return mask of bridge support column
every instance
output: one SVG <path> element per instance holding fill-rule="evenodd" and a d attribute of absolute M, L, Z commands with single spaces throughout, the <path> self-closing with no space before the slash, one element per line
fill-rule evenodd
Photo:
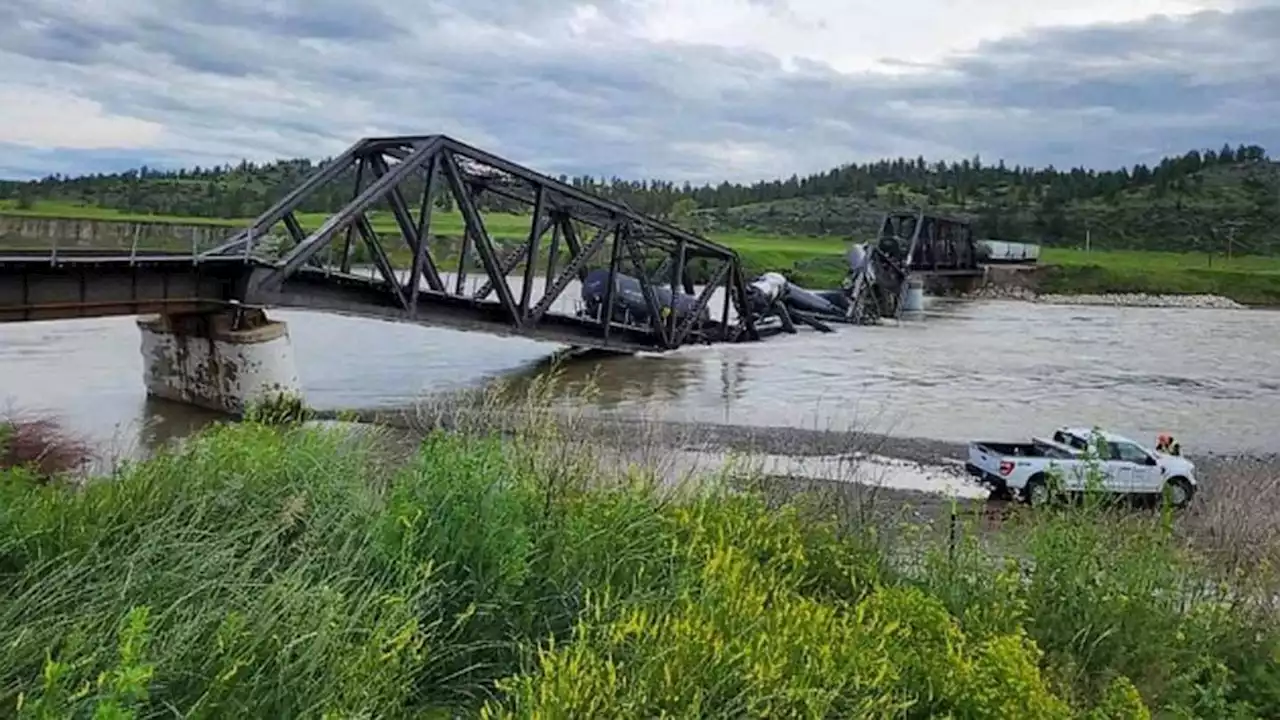
<path fill-rule="evenodd" d="M 909 313 L 918 313 L 924 311 L 924 293 L 925 291 L 923 279 L 915 275 L 909 275 L 906 281 L 906 286 L 905 295 L 903 300 L 902 311 Z"/>
<path fill-rule="evenodd" d="M 138 320 L 144 364 L 144 382 L 149 395 L 237 415 L 242 414 L 250 403 L 276 395 L 300 393 L 301 389 L 286 323 L 269 319 L 261 309 L 238 308 L 228 311 L 145 317 Z"/>

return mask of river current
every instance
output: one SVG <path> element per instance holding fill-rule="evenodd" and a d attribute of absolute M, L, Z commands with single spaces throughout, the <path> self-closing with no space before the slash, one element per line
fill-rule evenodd
<path fill-rule="evenodd" d="M 1176 433 L 1190 452 L 1276 451 L 1280 443 L 1280 312 L 1245 310 L 1084 307 L 1005 301 L 931 301 L 924 318 L 876 327 L 841 327 L 829 335 L 806 331 L 751 344 L 688 347 L 664 355 L 646 354 L 580 362 L 564 367 L 563 393 L 576 396 L 589 381 L 597 388 L 593 410 L 684 421 L 864 431 L 951 441 L 1025 437 L 1064 424 L 1101 425 L 1145 439 L 1164 429 Z M 499 378 L 525 378 L 558 346 L 524 339 L 298 311 L 272 310 L 271 316 L 287 321 L 308 403 L 323 410 L 409 407 L 424 396 L 480 386 Z M 0 325 L 0 403 L 13 410 L 57 414 L 77 432 L 119 453 L 194 430 L 216 417 L 194 408 L 147 399 L 143 390 L 139 332 L 132 317 Z"/>

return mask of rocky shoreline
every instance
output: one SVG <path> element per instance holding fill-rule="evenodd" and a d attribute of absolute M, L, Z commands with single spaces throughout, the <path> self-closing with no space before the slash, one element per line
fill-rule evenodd
<path fill-rule="evenodd" d="M 1214 295 L 1195 295 L 1128 293 L 1096 294 L 1041 294 L 1026 286 L 1008 286 L 988 285 L 965 295 L 965 299 L 990 299 L 1024 301 L 1042 304 L 1096 306 L 1204 309 L 1246 309 L 1247 306 L 1225 297 Z"/>
<path fill-rule="evenodd" d="M 1020 512 L 1020 504 L 992 496 L 969 477 L 964 468 L 968 448 L 962 443 L 867 433 L 780 427 L 760 427 L 582 416 L 564 417 L 537 413 L 537 433 L 549 432 L 554 441 L 596 456 L 603 471 L 619 471 L 637 465 L 654 470 L 671 481 L 734 467 L 734 481 L 757 487 L 775 502 L 804 492 L 842 514 L 890 531 L 905 521 L 944 532 L 954 518 L 980 518 L 983 529 L 996 529 Z M 1204 454 L 1189 452 L 1187 458 L 1195 462 L 1199 488 L 1193 505 L 1178 517 L 1179 532 L 1214 551 L 1253 553 L 1280 535 L 1280 520 L 1272 510 L 1280 500 L 1280 453 L 1234 453 Z M 392 429 L 394 453 L 415 453 L 422 436 L 433 429 L 467 429 L 503 433 L 527 426 L 530 418 L 523 412 L 490 408 L 469 417 L 407 410 L 346 414 L 345 419 Z M 905 475 L 923 482 L 896 482 Z"/>
<path fill-rule="evenodd" d="M 565 419 L 556 434 L 579 444 L 621 450 L 635 459 L 664 460 L 671 450 L 727 454 L 841 458 L 855 459 L 866 456 L 876 456 L 944 470 L 957 476 L 966 476 L 962 463 L 967 459 L 967 444 L 920 438 L 855 431 L 823 430 L 782 426 L 770 427 L 612 417 L 577 416 Z M 456 406 L 451 413 L 425 412 L 411 410 L 351 412 L 341 413 L 342 419 L 404 430 L 415 440 L 433 429 L 455 430 L 467 426 L 503 433 L 525 426 L 528 420 L 521 411 L 510 409 L 487 409 L 483 417 Z M 1242 469 L 1280 478 L 1280 453 L 1189 453 L 1187 457 L 1198 465 L 1202 482 L 1208 486 L 1217 475 L 1239 473 Z M 318 413 L 323 419 L 337 419 L 338 413 Z M 552 416 L 541 413 L 540 425 L 550 421 Z"/>

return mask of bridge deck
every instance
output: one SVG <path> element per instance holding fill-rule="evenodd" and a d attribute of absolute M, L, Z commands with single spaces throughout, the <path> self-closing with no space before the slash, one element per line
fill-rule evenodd
<path fill-rule="evenodd" d="M 536 326 L 518 328 L 511 325 L 500 302 L 421 289 L 415 313 L 397 305 L 383 280 L 305 267 L 284 290 L 245 296 L 245 289 L 253 272 L 269 265 L 258 260 L 231 257 L 203 257 L 173 253 L 131 254 L 101 250 L 61 251 L 56 258 L 44 252 L 7 252 L 0 255 L 0 322 L 41 321 L 110 316 L 218 311 L 238 304 L 311 310 L 507 336 L 518 336 L 581 347 L 635 352 L 654 349 L 650 328 L 612 321 L 608 339 L 601 338 L 601 324 L 595 320 L 549 311 Z"/>
<path fill-rule="evenodd" d="M 168 253 L 136 255 L 91 250 L 62 252 L 55 257 L 46 252 L 6 252 L 0 255 L 0 322 L 30 321 L 157 313 L 164 314 L 211 310 L 226 306 L 236 297 L 236 287 L 248 267 L 243 260 L 227 259 L 194 263 L 193 256 Z"/>

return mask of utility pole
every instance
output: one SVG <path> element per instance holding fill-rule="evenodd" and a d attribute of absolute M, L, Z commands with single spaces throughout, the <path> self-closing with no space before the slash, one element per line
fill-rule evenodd
<path fill-rule="evenodd" d="M 1226 257 L 1229 262 L 1232 259 L 1234 250 L 1234 240 L 1236 231 L 1244 222 L 1236 219 L 1223 222 L 1227 229 Z"/>

